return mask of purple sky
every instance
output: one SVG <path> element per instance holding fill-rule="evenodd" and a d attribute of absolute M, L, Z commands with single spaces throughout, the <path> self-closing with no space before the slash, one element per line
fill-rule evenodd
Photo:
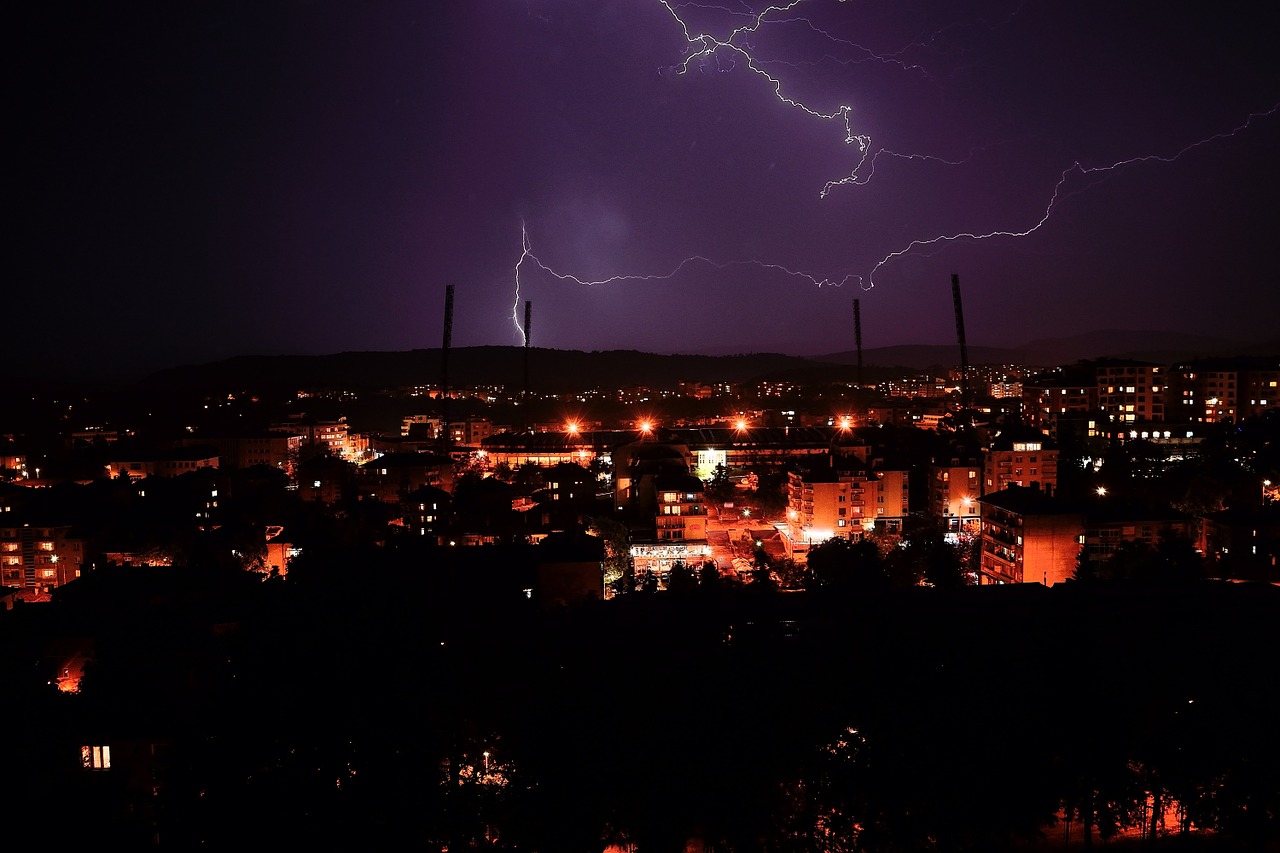
<path fill-rule="evenodd" d="M 18 92 L 18 273 L 11 280 L 4 360 L 17 370 L 140 369 L 247 354 L 393 350 L 440 346 L 445 284 L 456 285 L 454 345 L 521 344 L 512 316 L 520 262 L 520 298 L 534 301 L 533 345 L 550 348 L 817 354 L 853 348 L 851 299 L 860 297 L 865 347 L 954 341 L 949 275 L 961 275 L 969 344 L 1005 345 L 1102 328 L 1160 329 L 1256 340 L 1275 336 L 1280 274 L 1271 252 L 1280 224 L 1280 68 L 1270 25 L 1242 11 L 1163 2 L 793 2 L 712 55 L 695 56 L 682 27 L 725 41 L 736 27 L 753 27 L 763 4 L 674 5 L 655 0 L 460 0 L 364 3 L 265 1 L 253 4 L 43 4 L 11 25 L 10 82 Z M 851 132 L 868 140 L 864 162 L 838 114 L 847 105 Z"/>

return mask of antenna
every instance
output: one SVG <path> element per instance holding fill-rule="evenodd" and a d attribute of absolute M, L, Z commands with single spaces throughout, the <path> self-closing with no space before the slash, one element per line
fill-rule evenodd
<path fill-rule="evenodd" d="M 454 295 L 454 285 L 450 284 L 446 286 L 443 340 L 441 355 L 441 390 L 442 412 L 442 445 L 447 451 L 451 443 L 451 428 L 449 420 L 449 405 L 450 391 L 448 371 L 449 354 L 451 347 L 451 340 L 453 317 Z"/>
<path fill-rule="evenodd" d="M 961 408 L 967 410 L 970 404 L 969 395 L 969 366 L 963 314 L 960 287 L 958 274 L 952 274 L 951 278 L 957 334 L 961 357 Z"/>
<path fill-rule="evenodd" d="M 531 301 L 526 301 L 524 311 L 524 323 L 523 327 L 524 347 L 524 377 L 523 392 L 526 399 L 530 392 L 530 367 L 531 319 L 532 305 Z"/>
<path fill-rule="evenodd" d="M 857 381 L 860 393 L 863 385 L 863 366 L 862 337 L 860 311 L 860 300 L 857 298 L 853 298 L 854 324 L 857 358 Z"/>

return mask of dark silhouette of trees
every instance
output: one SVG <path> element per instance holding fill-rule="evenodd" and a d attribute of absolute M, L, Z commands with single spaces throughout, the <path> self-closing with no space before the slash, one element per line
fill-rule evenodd
<path fill-rule="evenodd" d="M 694 569 L 683 561 L 677 561 L 673 564 L 667 584 L 667 591 L 676 594 L 688 594 L 694 592 L 698 587 L 698 579 Z"/>
<path fill-rule="evenodd" d="M 1079 580 L 1120 580 L 1153 582 L 1190 581 L 1207 577 L 1207 566 L 1204 558 L 1188 538 L 1171 535 L 1162 538 L 1154 546 L 1138 540 L 1125 540 L 1118 543 L 1110 555 L 1102 559 L 1094 559 L 1083 549 L 1078 557 L 1075 578 Z"/>
<path fill-rule="evenodd" d="M 832 538 L 810 549 L 807 560 L 811 585 L 816 588 L 873 590 L 884 588 L 887 584 L 884 562 L 876 545 L 868 540 L 854 541 L 842 538 Z"/>
<path fill-rule="evenodd" d="M 129 752 L 121 745 L 120 774 L 100 776 L 91 791 L 80 767 L 47 765 L 33 790 L 103 818 L 93 829 L 110 840 L 157 830 L 166 847 L 222 849 L 256 839 L 403 848 L 595 851 L 610 837 L 635 843 L 640 851 L 679 851 L 695 836 L 709 849 L 741 851 L 1000 851 L 1050 828 L 1059 808 L 1072 817 L 1072 842 L 1122 833 L 1166 836 L 1212 829 L 1228 839 L 1260 843 L 1280 830 L 1280 673 L 1269 649 L 1280 591 L 1268 585 L 1149 581 L 971 589 L 890 588 L 874 544 L 832 541 L 809 554 L 813 590 L 787 593 L 706 583 L 685 594 L 630 595 L 569 610 L 544 611 L 521 594 L 520 547 L 348 546 L 314 553 L 283 581 L 170 566 L 144 583 L 78 601 L 70 584 L 46 620 L 0 611 L 0 696 L 42 735 L 12 748 L 24 757 L 60 743 L 79 749 L 82 724 L 164 741 L 157 792 L 127 788 Z M 78 695 L 45 694 L 45 681 L 25 672 L 60 624 L 94 637 L 97 654 Z M 830 589 L 877 589 L 876 595 L 832 595 Z M 32 713 L 47 699 L 64 703 L 56 713 Z"/>

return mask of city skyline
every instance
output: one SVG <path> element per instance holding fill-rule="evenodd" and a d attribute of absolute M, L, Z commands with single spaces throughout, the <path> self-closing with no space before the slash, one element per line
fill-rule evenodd
<path fill-rule="evenodd" d="M 534 302 L 533 345 L 561 349 L 638 349 L 654 352 L 781 352 L 808 356 L 851 349 L 851 297 L 861 298 L 866 347 L 953 341 L 949 274 L 964 282 L 969 343 L 999 346 L 1105 328 L 1153 329 L 1256 341 L 1272 335 L 1278 297 L 1265 246 L 1275 229 L 1280 78 L 1264 29 L 1245 19 L 1210 19 L 1166 6 L 1044 8 L 1010 3 L 879 8 L 813 0 L 775 5 L 549 2 L 393 3 L 356 12 L 331 3 L 275 4 L 254 10 L 45 10 L 24 12 L 19 68 L 24 162 L 17 296 L 6 361 L 14 372 L 128 371 L 247 355 L 439 347 L 445 285 L 457 287 L 453 345 L 520 345 L 516 314 L 523 299 Z"/>

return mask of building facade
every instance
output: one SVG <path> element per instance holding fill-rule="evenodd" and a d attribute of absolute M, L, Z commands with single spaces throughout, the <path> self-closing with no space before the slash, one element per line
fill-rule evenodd
<path fill-rule="evenodd" d="M 981 540 L 979 582 L 983 584 L 1001 584 L 1030 582 L 1051 585 L 1073 578 L 1081 546 L 1082 515 L 1039 490 L 1015 487 L 981 497 Z"/>
<path fill-rule="evenodd" d="M 35 589 L 62 586 L 82 575 L 86 546 L 85 540 L 74 535 L 70 526 L 24 526 L 0 528 L 0 582 L 6 587 Z"/>

